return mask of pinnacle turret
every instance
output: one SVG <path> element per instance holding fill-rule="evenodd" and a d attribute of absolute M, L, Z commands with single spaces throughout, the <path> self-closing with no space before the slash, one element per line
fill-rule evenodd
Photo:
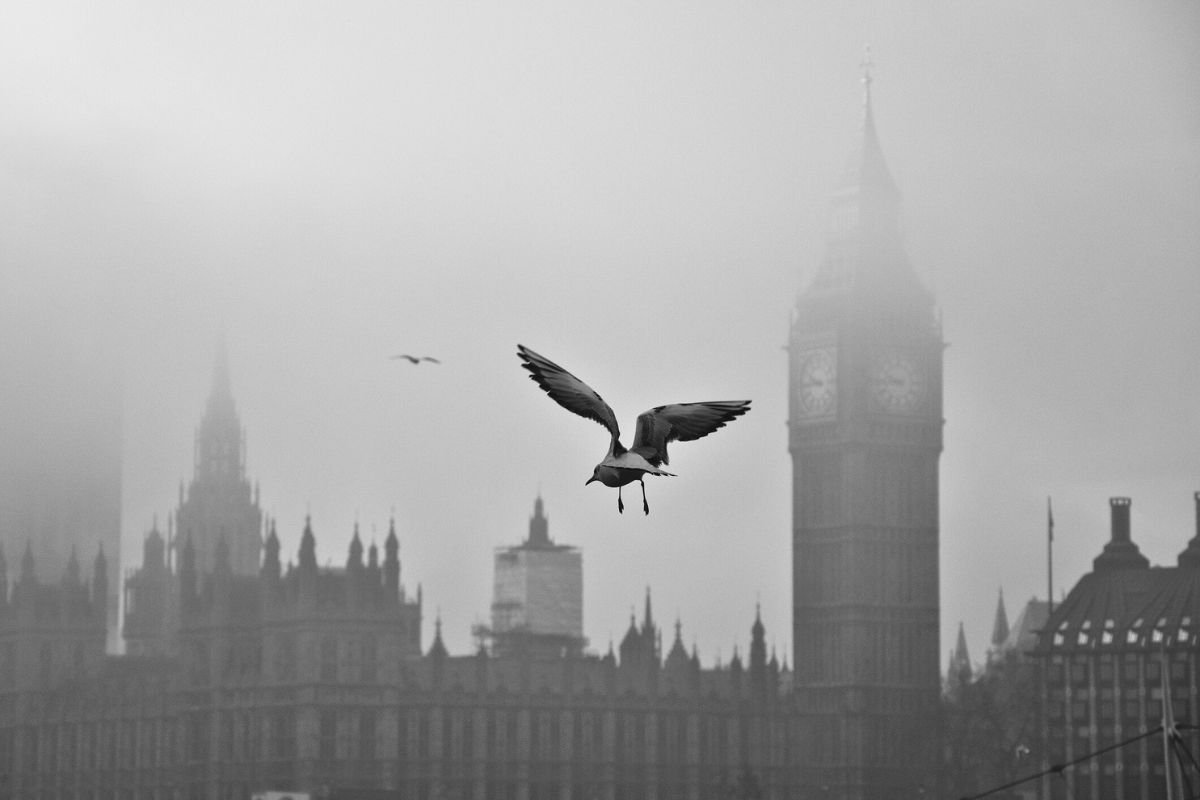
<path fill-rule="evenodd" d="M 430 648 L 428 655 L 431 658 L 440 661 L 448 657 L 448 652 L 444 644 L 442 637 L 442 624 L 440 614 L 435 621 L 435 636 Z"/>
<path fill-rule="evenodd" d="M 552 543 L 548 535 L 548 520 L 544 514 L 544 504 L 539 492 L 534 505 L 534 513 L 529 522 L 529 534 L 525 545 L 531 547 L 550 547 Z"/>
<path fill-rule="evenodd" d="M 347 564 L 347 568 L 351 570 L 360 570 L 364 567 L 363 560 L 363 547 L 359 533 L 359 527 L 356 521 L 354 528 L 353 535 L 349 547 Z"/>
<path fill-rule="evenodd" d="M 767 661 L 767 655 L 765 639 L 765 630 L 761 620 L 761 608 L 756 605 L 756 613 L 755 620 L 752 626 L 752 637 L 749 658 L 749 665 L 752 675 L 760 678 L 765 672 Z"/>
<path fill-rule="evenodd" d="M 265 544 L 265 553 L 261 573 L 272 579 L 279 579 L 281 575 L 280 552 L 280 543 L 276 531 L 275 522 L 272 518 L 269 531 Z"/>
<path fill-rule="evenodd" d="M 996 612 L 994 620 L 991 642 L 993 648 L 998 650 L 1003 646 L 1009 635 L 1010 630 L 1005 607 L 1002 588 L 1000 588 Z"/>
<path fill-rule="evenodd" d="M 384 545 L 383 583 L 385 591 L 394 596 L 400 596 L 400 566 L 398 554 L 399 544 L 395 529 L 395 521 L 394 516 L 389 523 L 389 532 Z"/>
<path fill-rule="evenodd" d="M 302 535 L 299 553 L 299 562 L 298 567 L 301 571 L 305 571 L 315 573 L 317 566 L 315 550 L 315 538 L 312 529 L 311 520 L 311 516 L 306 515 L 305 526 Z"/>

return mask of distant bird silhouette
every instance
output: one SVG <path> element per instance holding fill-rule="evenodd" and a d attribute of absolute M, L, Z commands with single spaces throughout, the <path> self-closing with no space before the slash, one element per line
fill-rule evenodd
<path fill-rule="evenodd" d="M 407 354 L 398 354 L 390 357 L 392 360 L 403 359 L 408 361 L 413 364 L 418 364 L 423 361 L 427 361 L 437 364 L 441 364 L 440 360 L 436 358 L 428 356 L 422 356 L 420 357 Z"/>
<path fill-rule="evenodd" d="M 557 364 L 518 343 L 518 355 L 531 377 L 550 397 L 567 410 L 602 424 L 611 436 L 607 455 L 596 467 L 585 485 L 595 481 L 618 489 L 618 511 L 624 513 L 621 487 L 636 480 L 641 484 L 644 514 L 650 513 L 645 493 L 644 475 L 674 476 L 659 467 L 669 463 L 667 444 L 673 441 L 688 441 L 702 438 L 747 412 L 751 401 L 714 401 L 661 405 L 638 415 L 632 448 L 621 445 L 619 428 L 614 412 L 595 390 Z"/>

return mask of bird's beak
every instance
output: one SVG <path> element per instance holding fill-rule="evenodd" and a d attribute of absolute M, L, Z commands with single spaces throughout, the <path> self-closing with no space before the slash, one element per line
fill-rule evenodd
<path fill-rule="evenodd" d="M 592 476 L 585 482 L 585 486 L 591 483 L 592 482 L 597 480 L 596 476 Z"/>

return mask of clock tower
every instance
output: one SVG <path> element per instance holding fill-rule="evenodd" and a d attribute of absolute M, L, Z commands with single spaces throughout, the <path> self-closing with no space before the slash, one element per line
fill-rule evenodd
<path fill-rule="evenodd" d="M 852 800 L 936 796 L 940 741 L 938 463 L 942 445 L 942 333 L 933 297 L 917 277 L 901 245 L 900 198 L 882 154 L 872 116 L 870 72 L 865 75 L 862 137 L 832 198 L 827 250 L 815 276 L 798 296 L 789 337 L 789 449 L 793 458 L 793 614 L 794 680 L 801 727 L 799 758 L 813 796 Z"/>

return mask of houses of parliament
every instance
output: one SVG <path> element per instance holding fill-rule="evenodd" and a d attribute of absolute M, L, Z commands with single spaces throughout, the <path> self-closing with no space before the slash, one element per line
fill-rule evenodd
<path fill-rule="evenodd" d="M 798 296 L 790 325 L 788 446 L 794 460 L 792 668 L 768 654 L 762 620 L 747 618 L 747 656 L 707 669 L 654 619 L 649 597 L 617 648 L 602 655 L 535 632 L 463 655 L 448 654 L 439 631 L 422 651 L 423 603 L 403 587 L 399 532 L 393 521 L 381 552 L 353 534 L 343 567 L 319 567 L 314 554 L 319 533 L 306 522 L 297 554 L 285 554 L 246 474 L 244 436 L 222 356 L 196 439 L 195 473 L 166 527 L 147 533 L 140 562 L 124 583 L 124 654 L 106 653 L 108 574 L 103 552 L 87 570 L 75 556 L 62 574 L 47 574 L 26 549 L 10 587 L 7 566 L 0 563 L 0 797 L 72 800 L 242 800 L 268 790 L 315 798 L 412 798 L 416 800 L 704 800 L 735 797 L 876 800 L 937 795 L 939 752 L 938 462 L 942 444 L 942 336 L 933 298 L 917 278 L 900 239 L 900 200 L 877 138 L 868 80 L 859 139 L 832 197 L 829 241 L 815 278 Z M 548 542 L 540 503 L 531 522 L 530 541 Z"/>

